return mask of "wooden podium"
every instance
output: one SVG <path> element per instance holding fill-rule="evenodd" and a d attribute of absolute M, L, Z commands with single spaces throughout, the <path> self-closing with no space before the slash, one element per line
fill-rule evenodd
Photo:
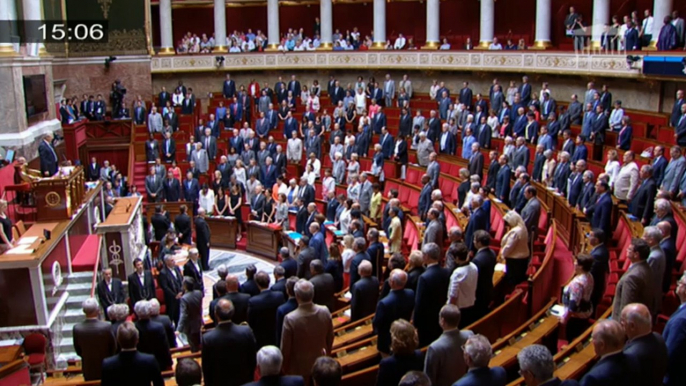
<path fill-rule="evenodd" d="M 278 261 L 278 254 L 282 239 L 281 235 L 282 231 L 282 227 L 273 227 L 268 224 L 254 221 L 250 221 L 247 225 L 248 231 L 248 240 L 246 248 L 247 252 L 255 253 L 269 258 L 275 261 Z"/>
<path fill-rule="evenodd" d="M 85 182 L 84 169 L 80 166 L 74 167 L 61 167 L 58 173 L 52 177 L 38 179 L 32 182 L 32 188 L 34 195 L 37 211 L 37 221 L 58 221 L 70 219 L 73 214 L 83 201 L 85 194 Z"/>
<path fill-rule="evenodd" d="M 236 249 L 237 225 L 237 221 L 235 217 L 223 217 L 207 216 L 205 219 L 211 231 L 210 242 L 211 247 Z"/>

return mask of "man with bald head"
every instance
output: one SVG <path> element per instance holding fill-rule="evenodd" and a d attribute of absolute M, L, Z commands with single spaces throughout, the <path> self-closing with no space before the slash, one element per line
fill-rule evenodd
<path fill-rule="evenodd" d="M 350 288 L 351 296 L 351 321 L 356 321 L 374 313 L 379 295 L 379 282 L 377 278 L 372 276 L 373 268 L 372 263 L 366 259 L 361 261 L 357 267 L 359 278 Z"/>
<path fill-rule="evenodd" d="M 385 355 L 390 355 L 390 345 L 391 341 L 390 330 L 391 325 L 395 320 L 400 319 L 410 320 L 412 313 L 414 309 L 415 297 L 414 291 L 405 288 L 408 278 L 407 273 L 400 269 L 395 269 L 391 271 L 389 278 L 389 283 L 391 290 L 384 298 L 379 301 L 376 307 L 376 313 L 373 320 L 374 330 L 378 336 L 377 345 L 378 351 Z"/>
<path fill-rule="evenodd" d="M 233 303 L 229 300 L 223 298 L 218 301 L 214 311 L 218 321 L 217 326 L 203 335 L 201 339 L 202 347 L 201 355 L 204 385 L 209 386 L 225 385 L 238 386 L 253 381 L 257 349 L 255 338 L 250 327 L 240 325 L 232 320 L 236 312 Z"/>
<path fill-rule="evenodd" d="M 623 350 L 624 354 L 632 360 L 637 368 L 637 374 L 641 379 L 635 383 L 642 385 L 661 385 L 667 369 L 668 356 L 665 341 L 661 335 L 652 331 L 652 317 L 648 308 L 644 305 L 640 303 L 632 303 L 625 306 L 621 313 L 620 322 L 624 329 L 628 340 Z"/>
<path fill-rule="evenodd" d="M 305 379 L 310 379 L 313 364 L 319 356 L 331 354 L 334 335 L 331 314 L 327 308 L 313 303 L 315 292 L 313 284 L 307 280 L 301 279 L 295 285 L 294 290 L 296 299 L 298 303 L 298 308 L 285 316 L 281 341 L 281 350 L 284 356 L 283 369 L 284 373 L 294 375 L 300 375 Z"/>
<path fill-rule="evenodd" d="M 596 353 L 601 358 L 586 375 L 581 379 L 580 384 L 583 386 L 621 386 L 639 384 L 633 381 L 636 379 L 635 366 L 630 359 L 622 350 L 624 346 L 626 338 L 625 332 L 620 323 L 616 320 L 601 320 L 595 324 L 592 334 L 592 343 Z"/>
<path fill-rule="evenodd" d="M 222 298 L 223 298 L 232 302 L 234 311 L 233 312 L 232 321 L 237 324 L 240 324 L 247 321 L 248 303 L 250 295 L 239 291 L 239 281 L 237 276 L 233 274 L 228 274 L 225 280 L 227 292 Z"/>

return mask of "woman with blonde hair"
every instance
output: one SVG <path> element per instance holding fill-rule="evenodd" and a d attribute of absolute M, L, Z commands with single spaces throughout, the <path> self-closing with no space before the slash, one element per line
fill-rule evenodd
<path fill-rule="evenodd" d="M 8 204 L 6 200 L 0 199 L 0 254 L 3 253 L 11 248 L 16 244 L 16 240 L 13 240 L 12 229 L 12 223 L 7 214 Z"/>
<path fill-rule="evenodd" d="M 348 234 L 343 237 L 342 245 L 343 243 L 344 249 L 342 253 L 341 252 L 341 257 L 343 265 L 343 277 L 344 281 L 343 286 L 345 288 L 349 286 L 350 278 L 350 268 L 352 260 L 355 255 L 353 248 L 354 236 Z"/>
<path fill-rule="evenodd" d="M 617 151 L 614 149 L 610 149 L 607 153 L 607 162 L 604 169 L 606 174 L 608 174 L 609 178 L 609 184 L 611 188 L 612 188 L 621 168 L 619 160 Z"/>
<path fill-rule="evenodd" d="M 379 365 L 379 369 L 376 386 L 395 386 L 399 384 L 401 378 L 409 371 L 423 371 L 424 365 L 424 353 L 417 349 L 419 343 L 417 333 L 415 328 L 409 321 L 402 319 L 398 319 L 391 324 L 390 332 L 391 334 L 391 349 L 392 355 L 382 360 Z"/>
<path fill-rule="evenodd" d="M 505 280 L 513 287 L 526 279 L 530 253 L 529 249 L 528 234 L 525 223 L 519 214 L 514 211 L 510 211 L 505 214 L 503 219 L 509 230 L 503 237 L 501 243 L 501 257 L 505 260 L 506 268 Z"/>

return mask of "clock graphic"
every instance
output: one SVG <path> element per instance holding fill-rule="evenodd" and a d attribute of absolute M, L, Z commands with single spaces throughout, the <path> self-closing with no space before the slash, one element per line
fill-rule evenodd
<path fill-rule="evenodd" d="M 52 192 L 47 193 L 45 197 L 46 205 L 49 207 L 53 207 L 57 206 L 61 203 L 61 199 L 60 195 L 56 192 L 54 191 L 50 191 Z"/>

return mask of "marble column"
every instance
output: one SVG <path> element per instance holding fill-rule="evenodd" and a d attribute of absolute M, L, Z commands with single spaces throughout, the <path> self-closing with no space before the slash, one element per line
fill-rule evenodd
<path fill-rule="evenodd" d="M 536 14 L 535 37 L 534 48 L 543 49 L 547 48 L 551 46 L 551 0 L 537 0 L 536 7 Z"/>
<path fill-rule="evenodd" d="M 600 44 L 601 36 L 603 32 L 605 24 L 610 22 L 610 0 L 594 0 L 593 5 L 592 28 L 591 47 L 595 48 L 599 48 Z"/>
<path fill-rule="evenodd" d="M 173 40 L 172 17 L 172 11 L 171 0 L 159 0 L 160 31 L 161 39 L 161 46 L 159 54 L 168 55 L 172 55 L 175 53 Z"/>
<path fill-rule="evenodd" d="M 373 26 L 374 29 L 373 34 L 373 49 L 385 49 L 386 41 L 386 0 L 374 0 L 373 7 L 373 15 L 374 13 Z"/>
<path fill-rule="evenodd" d="M 333 45 L 332 38 L 332 26 L 333 22 L 332 17 L 332 0 L 320 0 L 320 24 L 321 28 L 320 43 L 319 49 L 332 49 Z"/>
<path fill-rule="evenodd" d="M 276 50 L 278 46 L 280 41 L 279 12 L 279 7 L 278 0 L 268 0 L 267 5 L 267 13 L 268 46 L 268 50 Z"/>
<path fill-rule="evenodd" d="M 214 0 L 214 26 L 215 46 L 212 52 L 222 53 L 228 51 L 226 45 L 226 5 L 225 0 Z"/>
<path fill-rule="evenodd" d="M 440 4 L 439 0 L 427 0 L 426 5 L 426 22 L 427 26 L 426 33 L 426 42 L 423 48 L 428 49 L 437 49 L 440 45 L 440 36 L 439 38 L 440 30 Z"/>
<path fill-rule="evenodd" d="M 658 38 L 661 29 L 664 25 L 664 18 L 669 15 L 671 15 L 672 7 L 672 0 L 654 0 L 653 21 L 653 28 L 650 46 L 652 47 L 656 47 Z"/>
<path fill-rule="evenodd" d="M 4 22 L 0 24 L 0 56 L 13 56 L 17 55 L 13 44 L 9 41 L 13 31 L 11 29 L 9 23 Z M 16 8 L 13 1 L 0 0 L 0 20 L 7 20 L 11 21 L 17 19 Z"/>
<path fill-rule="evenodd" d="M 23 16 L 25 20 L 43 20 L 43 14 L 41 2 L 40 0 L 22 0 L 23 12 Z M 27 50 L 30 55 L 40 54 L 44 55 L 48 53 L 47 52 L 43 43 L 41 42 L 27 42 L 26 46 Z"/>
<path fill-rule="evenodd" d="M 493 40 L 494 34 L 494 0 L 481 0 L 480 3 L 481 4 L 480 11 L 480 34 L 479 47 L 483 49 L 487 49 Z"/>

